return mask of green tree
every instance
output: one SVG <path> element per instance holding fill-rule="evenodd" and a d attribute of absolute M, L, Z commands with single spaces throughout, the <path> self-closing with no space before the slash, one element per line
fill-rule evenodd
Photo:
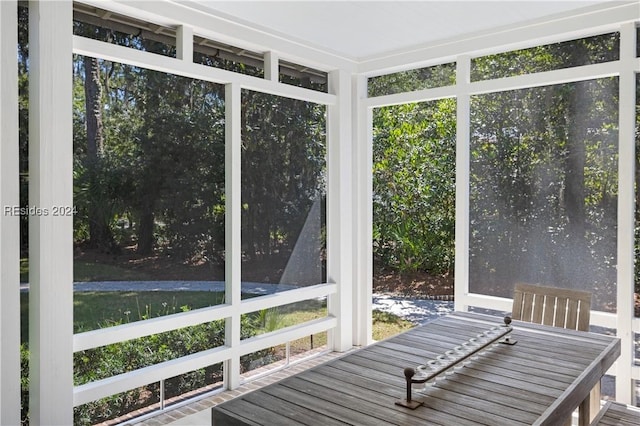
<path fill-rule="evenodd" d="M 451 272 L 454 257 L 455 203 L 455 100 L 438 101 L 381 108 L 374 113 L 374 154 L 373 175 L 374 197 L 374 256 L 381 268 L 389 268 L 401 271 L 426 271 L 436 274 Z"/>

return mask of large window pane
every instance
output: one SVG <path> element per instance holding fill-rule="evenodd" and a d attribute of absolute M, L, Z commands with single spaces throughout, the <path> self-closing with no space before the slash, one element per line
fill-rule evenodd
<path fill-rule="evenodd" d="M 263 55 L 259 53 L 225 44 L 198 36 L 194 36 L 193 53 L 193 61 L 200 64 L 258 77 L 264 77 L 264 68 Z"/>
<path fill-rule="evenodd" d="M 585 289 L 594 293 L 593 309 L 615 312 L 616 300 L 616 241 L 618 138 L 617 77 L 575 83 L 476 96 L 472 98 L 470 188 L 470 290 L 475 293 L 511 297 L 515 282 L 543 283 L 560 287 Z"/>
<path fill-rule="evenodd" d="M 176 56 L 176 44 L 175 29 L 145 21 L 125 16 L 106 10 L 75 2 L 74 9 L 73 34 L 76 35 L 138 50 L 145 51 L 172 57 Z"/>
<path fill-rule="evenodd" d="M 242 94 L 243 115 L 242 120 L 242 179 L 241 183 L 242 199 L 242 288 L 243 296 L 260 291 L 275 292 L 326 282 L 325 231 L 326 159 L 325 126 L 325 106 L 244 90 Z"/>
<path fill-rule="evenodd" d="M 586 38 L 502 53 L 472 59 L 471 68 L 471 80 L 474 81 L 515 76 L 520 75 L 599 63 L 619 60 L 619 33 L 611 33 Z"/>
<path fill-rule="evenodd" d="M 455 210 L 456 105 L 453 98 L 437 101 L 386 107 L 375 110 L 373 120 L 373 230 L 374 284 L 378 291 L 391 291 L 402 292 L 412 296 L 427 296 L 453 294 Z M 398 279 L 390 281 L 389 275 Z"/>
<path fill-rule="evenodd" d="M 374 77 L 368 79 L 368 96 L 372 97 L 419 90 L 452 85 L 456 82 L 456 63 L 445 64 L 410 70 Z"/>
<path fill-rule="evenodd" d="M 224 303 L 224 94 L 222 86 L 92 58 L 76 56 L 74 62 L 74 210 L 61 213 L 74 215 L 74 279 L 75 331 L 85 331 L 172 313 Z"/>
<path fill-rule="evenodd" d="M 326 297 L 321 300 L 314 299 L 273 307 L 242 315 L 241 330 L 241 339 L 249 338 L 254 336 L 279 330 L 279 329 L 300 324 L 317 319 L 323 318 L 327 316 L 327 310 Z"/>
<path fill-rule="evenodd" d="M 82 405 L 74 407 L 74 425 L 110 425 L 125 424 L 138 416 L 151 413 L 160 409 L 159 394 L 159 383 L 155 383 L 151 385 L 134 389 L 114 395 Z"/>

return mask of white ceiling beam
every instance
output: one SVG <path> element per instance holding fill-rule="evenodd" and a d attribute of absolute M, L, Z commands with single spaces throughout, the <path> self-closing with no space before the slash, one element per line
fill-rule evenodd
<path fill-rule="evenodd" d="M 234 83 L 240 84 L 242 88 L 304 101 L 330 105 L 336 103 L 336 96 L 330 94 L 267 80 L 226 70 L 193 63 L 152 53 L 90 39 L 78 36 L 73 36 L 73 53 L 155 70 L 158 71 L 221 84 Z"/>
<path fill-rule="evenodd" d="M 264 53 L 264 77 L 265 79 L 277 82 L 279 81 L 279 59 L 277 53 L 269 51 Z"/>
<path fill-rule="evenodd" d="M 572 12 L 561 18 L 542 18 L 526 25 L 520 24 L 463 36 L 421 46 L 415 46 L 400 52 L 394 52 L 365 59 L 358 63 L 358 72 L 370 77 L 443 63 L 452 62 L 459 55 L 469 54 L 475 57 L 574 39 L 618 30 L 621 23 L 637 21 L 640 17 L 640 8 L 637 1 L 623 3 L 611 2 L 591 8 L 583 9 L 582 13 Z"/>
<path fill-rule="evenodd" d="M 80 0 L 79 3 L 127 15 L 160 25 L 175 27 L 182 25 L 193 26 L 194 34 L 241 48 L 262 53 L 271 50 L 278 51 L 282 59 L 324 71 L 330 71 L 334 69 L 343 69 L 353 72 L 356 68 L 356 63 L 351 59 L 327 52 L 317 47 L 293 40 L 289 37 L 258 29 L 250 25 L 245 25 L 235 22 L 230 18 L 215 15 L 193 0 L 179 2 L 167 1 L 120 0 Z"/>
<path fill-rule="evenodd" d="M 181 25 L 177 27 L 176 36 L 176 58 L 189 62 L 193 62 L 193 47 L 194 43 L 193 34 L 193 29 L 190 27 L 185 25 Z"/>

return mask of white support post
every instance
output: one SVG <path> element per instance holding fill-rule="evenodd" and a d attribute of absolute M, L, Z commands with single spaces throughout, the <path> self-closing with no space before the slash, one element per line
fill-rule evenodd
<path fill-rule="evenodd" d="M 470 230 L 469 215 L 469 200 L 470 190 L 469 186 L 470 148 L 470 97 L 469 93 L 470 79 L 470 56 L 463 55 L 458 57 L 456 67 L 457 109 L 456 136 L 456 209 L 455 232 L 455 284 L 454 288 L 455 306 L 455 311 L 465 311 L 469 308 L 464 300 L 469 291 L 469 234 Z"/>
<path fill-rule="evenodd" d="M 269 51 L 264 53 L 264 79 L 277 82 L 279 81 L 279 58 L 276 52 Z"/>
<path fill-rule="evenodd" d="M 20 424 L 20 324 L 19 271 L 19 214 L 13 209 L 19 205 L 18 95 L 17 50 L 17 1 L 0 1 L 0 89 L 0 205 L 2 209 L 0 215 L 0 425 Z"/>
<path fill-rule="evenodd" d="M 72 72 L 72 1 L 31 1 L 29 5 L 29 47 L 30 51 L 29 90 L 29 244 L 30 283 L 29 304 L 30 387 L 29 402 L 30 423 L 34 425 L 47 424 L 73 424 L 73 219 L 66 210 L 73 206 L 73 188 Z"/>
<path fill-rule="evenodd" d="M 352 105 L 351 75 L 343 69 L 329 72 L 329 92 L 337 96 L 337 103 L 327 107 L 327 268 L 327 282 L 338 284 L 338 292 L 328 297 L 328 313 L 336 317 L 338 321 L 337 329 L 329 331 L 330 348 L 335 351 L 346 351 L 352 347 L 353 316 L 353 284 L 351 270 L 353 263 L 353 237 L 351 233 L 354 223 L 353 207 L 352 144 Z"/>
<path fill-rule="evenodd" d="M 240 363 L 238 349 L 240 345 L 241 326 L 240 315 L 241 293 L 241 88 L 238 84 L 230 83 L 225 86 L 225 241 L 226 262 L 225 267 L 225 299 L 227 304 L 231 305 L 233 314 L 225 321 L 225 345 L 233 349 L 231 359 L 225 362 L 224 369 L 225 388 L 234 389 L 240 385 Z"/>
<path fill-rule="evenodd" d="M 187 26 L 181 25 L 177 27 L 176 36 L 176 58 L 189 62 L 193 62 L 193 28 Z"/>
<path fill-rule="evenodd" d="M 354 346 L 364 346 L 372 343 L 372 298 L 373 264 L 372 232 L 373 228 L 373 209 L 372 205 L 373 193 L 372 173 L 373 157 L 373 110 L 364 105 L 364 101 L 367 97 L 367 78 L 363 76 L 355 76 L 353 86 L 353 116 L 357 121 L 354 131 L 353 179 L 355 184 L 354 201 L 354 247 L 355 254 L 354 261 L 354 315 Z"/>
<path fill-rule="evenodd" d="M 634 189 L 635 175 L 635 162 L 636 156 L 635 145 L 636 105 L 636 79 L 633 66 L 636 59 L 636 27 L 632 22 L 621 27 L 620 42 L 619 110 L 619 176 L 617 254 L 618 261 L 617 270 L 617 335 L 622 341 L 621 355 L 617 362 L 616 400 L 625 403 L 634 403 L 633 399 L 635 393 L 632 388 L 632 368 L 634 361 L 634 336 L 632 323 L 634 316 L 634 261 L 635 193 Z"/>

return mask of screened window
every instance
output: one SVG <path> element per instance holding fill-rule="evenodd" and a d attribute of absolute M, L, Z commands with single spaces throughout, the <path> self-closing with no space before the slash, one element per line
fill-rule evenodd
<path fill-rule="evenodd" d="M 472 59 L 471 67 L 471 80 L 474 81 L 515 76 L 533 73 L 600 63 L 618 60 L 619 56 L 620 37 L 619 33 L 611 33 L 586 38 L 502 53 Z"/>
<path fill-rule="evenodd" d="M 445 64 L 416 69 L 374 77 L 368 79 L 368 96 L 370 97 L 394 94 L 397 93 L 414 91 L 431 88 L 453 85 L 456 81 L 455 70 L 456 72 L 456 63 Z"/>
<path fill-rule="evenodd" d="M 470 291 L 489 295 L 510 297 L 515 282 L 543 283 L 560 287 L 585 289 L 594 293 L 593 309 L 615 312 L 616 300 L 616 248 L 618 136 L 617 77 L 589 81 L 475 96 L 472 100 L 470 186 Z"/>
<path fill-rule="evenodd" d="M 306 102 L 243 90 L 242 95 L 243 114 L 242 121 L 242 177 L 241 181 L 242 213 L 241 227 L 243 260 L 241 273 L 243 298 L 248 297 L 250 293 L 282 291 L 326 282 L 326 215 L 325 211 L 326 195 L 326 160 L 325 107 Z"/>

